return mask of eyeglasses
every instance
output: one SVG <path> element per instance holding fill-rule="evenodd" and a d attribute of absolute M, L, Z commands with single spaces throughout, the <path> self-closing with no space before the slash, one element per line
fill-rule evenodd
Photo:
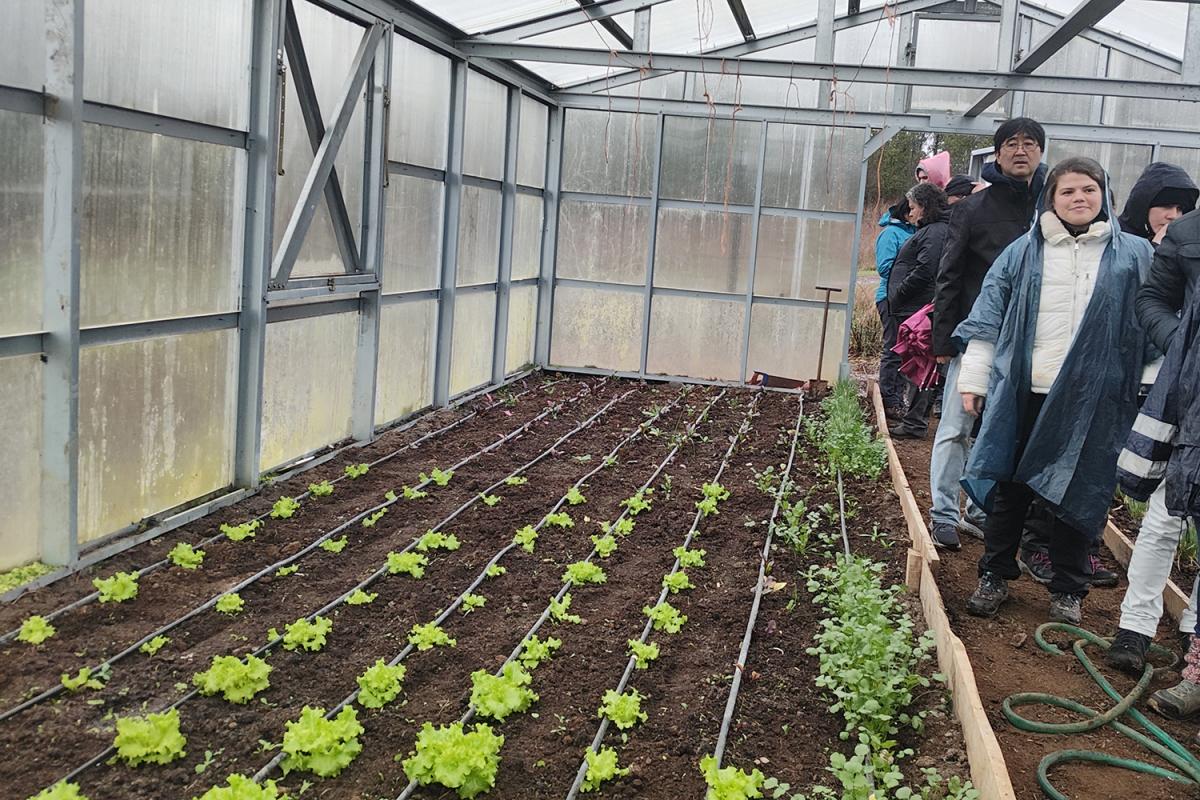
<path fill-rule="evenodd" d="M 1001 145 L 1002 149 L 1009 152 L 1014 152 L 1021 150 L 1028 152 L 1041 149 L 1040 145 L 1035 140 L 1008 140 Z"/>

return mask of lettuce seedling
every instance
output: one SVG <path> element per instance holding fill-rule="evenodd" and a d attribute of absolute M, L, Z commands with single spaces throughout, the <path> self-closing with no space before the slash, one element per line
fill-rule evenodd
<path fill-rule="evenodd" d="M 580 616 L 568 613 L 572 600 L 571 593 L 565 593 L 561 600 L 551 598 L 549 605 L 550 617 L 557 622 L 567 622 L 575 624 L 582 624 L 582 619 Z"/>
<path fill-rule="evenodd" d="M 334 490 L 334 486 L 329 480 L 324 480 L 319 483 L 309 483 L 308 490 L 311 495 L 315 497 L 323 497 L 331 495 Z"/>
<path fill-rule="evenodd" d="M 269 779 L 261 785 L 240 774 L 233 774 L 228 776 L 226 786 L 214 786 L 195 800 L 287 800 L 287 796 L 279 794 L 275 781 Z"/>
<path fill-rule="evenodd" d="M 215 607 L 218 612 L 224 613 L 230 615 L 235 615 L 241 612 L 245 606 L 245 601 L 237 592 L 224 594 L 216 601 Z"/>
<path fill-rule="evenodd" d="M 562 646 L 562 640 L 555 638 L 548 638 L 543 641 L 536 634 L 530 636 L 523 644 L 523 650 L 519 658 L 521 663 L 525 668 L 530 670 L 534 669 L 543 662 L 552 658 L 552 654 Z"/>
<path fill-rule="evenodd" d="M 383 659 L 379 659 L 356 679 L 360 690 L 356 701 L 365 708 L 380 708 L 393 700 L 399 695 L 406 672 L 406 667 L 401 664 L 389 666 Z"/>
<path fill-rule="evenodd" d="M 650 662 L 656 660 L 660 654 L 660 648 L 656 643 L 650 642 L 643 643 L 637 640 L 630 640 L 627 642 L 630 651 L 630 655 L 636 659 L 635 669 L 647 669 Z"/>
<path fill-rule="evenodd" d="M 565 495 L 564 498 L 569 505 L 574 506 L 582 504 L 586 502 L 586 498 L 576 486 L 572 486 Z"/>
<path fill-rule="evenodd" d="M 332 629 L 332 620 L 318 615 L 312 622 L 303 617 L 285 626 L 285 632 L 283 636 L 283 647 L 291 652 L 300 649 L 311 652 L 315 652 L 321 650 L 327 642 L 327 635 Z M 274 628 L 270 633 L 271 639 L 275 638 Z"/>
<path fill-rule="evenodd" d="M 643 608 L 643 613 L 653 621 L 653 629 L 670 633 L 678 633 L 687 620 L 687 616 L 682 614 L 668 602 L 662 602 L 652 607 L 647 606 Z"/>
<path fill-rule="evenodd" d="M 761 790 L 765 778 L 764 774 L 756 768 L 748 774 L 732 766 L 718 769 L 715 757 L 709 754 L 700 760 L 700 768 L 708 788 L 705 800 L 744 800 L 762 797 Z"/>
<path fill-rule="evenodd" d="M 548 514 L 544 519 L 545 524 L 554 525 L 561 528 L 571 528 L 575 525 L 569 514 L 565 512 L 557 512 L 559 513 Z"/>
<path fill-rule="evenodd" d="M 150 656 L 154 655 L 171 641 L 169 637 L 162 635 L 158 635 L 141 645 L 138 651 Z"/>
<path fill-rule="evenodd" d="M 275 576 L 280 577 L 288 576 L 296 573 L 299 569 L 299 564 L 294 563 L 288 566 L 281 567 L 275 571 Z"/>
<path fill-rule="evenodd" d="M 705 498 L 711 498 L 718 501 L 724 501 L 730 497 L 730 492 L 717 482 L 711 483 L 704 483 L 701 488 L 702 493 Z"/>
<path fill-rule="evenodd" d="M 369 470 L 369 465 L 365 463 L 361 463 L 356 465 L 347 465 L 344 469 L 345 476 L 352 479 L 356 479 L 366 474 Z"/>
<path fill-rule="evenodd" d="M 456 646 L 456 640 L 450 638 L 440 626 L 432 622 L 425 624 L 413 624 L 408 639 L 409 643 L 415 645 L 419 651 L 426 651 L 436 646 L 447 646 L 452 647 Z"/>
<path fill-rule="evenodd" d="M 645 722 L 648 717 L 646 713 L 641 711 L 640 704 L 643 697 L 635 688 L 623 693 L 619 693 L 612 689 L 606 691 L 602 698 L 602 703 L 598 713 L 600 717 L 607 718 L 621 730 L 626 730 L 633 727 L 638 721 Z"/>
<path fill-rule="evenodd" d="M 418 475 L 420 482 L 431 482 L 440 487 L 446 486 L 455 473 L 451 470 L 447 471 L 443 471 L 438 468 L 433 468 L 428 475 L 423 472 Z"/>
<path fill-rule="evenodd" d="M 618 754 L 611 748 L 604 745 L 598 753 L 589 748 L 584 754 L 588 769 L 581 787 L 581 793 L 587 793 L 599 789 L 604 782 L 630 774 L 630 769 L 618 767 Z"/>
<path fill-rule="evenodd" d="M 62 686 L 69 691 L 73 692 L 85 687 L 96 690 L 102 689 L 108 676 L 108 669 L 96 673 L 90 668 L 84 667 L 79 669 L 76 676 L 72 677 L 67 673 L 62 673 L 60 679 Z"/>
<path fill-rule="evenodd" d="M 378 597 L 378 593 L 368 593 L 360 588 L 354 590 L 345 600 L 346 604 L 355 606 L 360 605 L 370 604 Z"/>
<path fill-rule="evenodd" d="M 273 505 L 270 516 L 276 519 L 287 519 L 293 516 L 296 511 L 300 508 L 300 503 L 293 498 L 284 496 L 279 498 Z"/>
<path fill-rule="evenodd" d="M 527 477 L 521 476 L 511 476 L 506 478 L 504 482 L 506 486 L 519 486 L 528 484 L 529 480 Z"/>
<path fill-rule="evenodd" d="M 624 517 L 614 524 L 606 521 L 599 524 L 604 534 L 612 533 L 623 537 L 629 535 L 633 530 L 635 525 L 635 521 L 628 517 Z"/>
<path fill-rule="evenodd" d="M 527 687 L 532 681 L 532 677 L 522 665 L 514 661 L 505 665 L 497 677 L 486 670 L 479 670 L 472 673 L 472 690 L 470 702 L 480 716 L 493 718 L 501 722 L 512 713 L 526 711 L 532 703 L 537 701 L 538 695 Z"/>
<path fill-rule="evenodd" d="M 590 538 L 595 547 L 597 555 L 602 558 L 609 558 L 611 554 L 617 550 L 618 544 L 615 538 L 610 534 L 606 534 L 602 536 L 592 535 Z"/>
<path fill-rule="evenodd" d="M 501 497 L 497 495 L 489 495 L 482 492 L 479 496 L 481 501 L 488 507 L 493 507 L 501 502 Z"/>
<path fill-rule="evenodd" d="M 321 543 L 320 548 L 335 554 L 339 554 L 344 550 L 348 543 L 348 537 L 344 535 L 338 539 L 328 539 Z"/>
<path fill-rule="evenodd" d="M 220 532 L 225 535 L 228 539 L 235 542 L 239 542 L 247 538 L 251 538 L 255 536 L 255 532 L 263 525 L 262 521 L 256 519 L 234 526 L 223 524 L 220 527 Z"/>
<path fill-rule="evenodd" d="M 168 554 L 168 557 L 175 565 L 187 570 L 196 570 L 201 564 L 205 555 L 205 550 L 195 550 L 192 545 L 184 542 L 178 542 Z"/>
<path fill-rule="evenodd" d="M 643 511 L 651 509 L 652 501 L 648 499 L 648 496 L 653 493 L 653 489 L 645 488 L 640 490 L 632 496 L 621 502 L 621 505 L 627 508 L 629 515 L 636 516 Z"/>
<path fill-rule="evenodd" d="M 434 549 L 443 549 L 449 551 L 454 551 L 459 549 L 461 545 L 457 537 L 453 534 L 445 534 L 431 530 L 420 537 L 416 545 L 416 549 L 422 552 L 426 552 Z"/>
<path fill-rule="evenodd" d="M 428 564 L 427 558 L 419 553 L 409 551 L 401 553 L 389 552 L 387 556 L 387 569 L 390 574 L 407 574 L 414 578 L 419 579 L 425 575 L 425 568 Z"/>
<path fill-rule="evenodd" d="M 269 688 L 269 675 L 273 668 L 262 659 L 253 655 L 247 655 L 244 661 L 235 656 L 214 656 L 209 669 L 193 674 L 193 683 L 198 689 L 200 693 L 207 696 L 220 693 L 226 701 L 238 704 L 248 703 L 259 692 Z"/>
<path fill-rule="evenodd" d="M 43 790 L 29 798 L 29 800 L 89 800 L 86 796 L 81 793 L 80 788 L 78 784 L 64 781 L 60 781 L 49 788 Z"/>
<path fill-rule="evenodd" d="M 117 757 L 123 760 L 130 766 L 145 764 L 165 765 L 185 755 L 186 737 L 181 734 L 179 728 L 179 713 L 176 707 L 166 712 L 120 718 L 116 722 L 116 734 L 113 744 L 117 751 Z"/>
<path fill-rule="evenodd" d="M 679 559 L 680 567 L 684 568 L 697 567 L 705 567 L 705 560 L 706 550 L 702 548 L 698 549 L 690 550 L 682 546 L 678 546 L 671 552 Z"/>
<path fill-rule="evenodd" d="M 695 588 L 688 575 L 681 570 L 664 576 L 662 583 L 663 587 L 668 589 L 671 594 L 676 594 L 681 591 Z"/>
<path fill-rule="evenodd" d="M 695 507 L 701 512 L 702 516 L 706 517 L 719 514 L 717 507 L 717 501 L 713 498 L 708 497 L 696 503 Z"/>
<path fill-rule="evenodd" d="M 461 610 L 463 614 L 468 614 L 477 609 L 486 606 L 486 597 L 475 594 L 467 594 L 463 599 L 461 606 Z"/>
<path fill-rule="evenodd" d="M 513 542 L 521 546 L 527 553 L 534 553 L 534 545 L 538 537 L 538 532 L 532 525 L 527 525 L 518 530 L 514 536 Z"/>
<path fill-rule="evenodd" d="M 491 578 L 498 577 L 505 574 L 507 571 L 506 567 L 496 564 L 492 564 L 487 569 L 485 573 L 486 577 Z"/>
<path fill-rule="evenodd" d="M 579 584 L 600 584 L 606 582 L 606 576 L 603 570 L 594 564 L 585 560 L 569 564 L 561 579 L 565 582 L 569 581 Z"/>
<path fill-rule="evenodd" d="M 41 615 L 32 615 L 23 621 L 17 637 L 18 641 L 35 645 L 39 645 L 56 634 L 56 628 L 52 625 Z"/>
<path fill-rule="evenodd" d="M 484 723 L 476 724 L 470 733 L 464 732 L 461 721 L 435 728 L 430 722 L 425 722 L 418 735 L 414 752 L 401 763 L 409 780 L 423 786 L 438 785 L 456 790 L 459 798 L 469 800 L 493 788 L 499 764 L 499 752 L 505 737 L 493 733 L 492 727 Z M 397 754 L 396 761 L 403 759 Z"/>
<path fill-rule="evenodd" d="M 138 592 L 138 573 L 118 572 L 108 578 L 97 578 L 92 580 L 93 586 L 99 591 L 99 599 L 100 603 L 115 602 L 123 602 L 136 597 Z"/>
<path fill-rule="evenodd" d="M 398 501 L 398 497 L 393 490 L 388 490 L 385 494 L 385 499 L 391 503 L 394 503 Z"/>
<path fill-rule="evenodd" d="M 363 747 L 357 737 L 365 731 L 358 722 L 356 709 L 351 705 L 347 705 L 332 719 L 325 719 L 325 709 L 305 706 L 297 720 L 287 722 L 282 747 L 285 758 L 280 765 L 285 775 L 294 770 L 309 771 L 321 777 L 334 777 L 353 761 Z"/>
<path fill-rule="evenodd" d="M 388 510 L 385 506 L 362 520 L 362 526 L 366 528 L 371 528 L 375 526 L 377 522 L 385 516 Z"/>
<path fill-rule="evenodd" d="M 402 486 L 402 493 L 405 500 L 412 500 L 424 498 L 428 496 L 428 493 L 408 486 Z"/>

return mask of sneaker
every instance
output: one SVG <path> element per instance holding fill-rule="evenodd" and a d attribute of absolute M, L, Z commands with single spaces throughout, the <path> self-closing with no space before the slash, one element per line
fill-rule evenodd
<path fill-rule="evenodd" d="M 966 611 L 974 616 L 987 617 L 993 617 L 998 611 L 1000 606 L 1009 596 L 1007 581 L 994 573 L 984 572 L 980 577 L 978 585 L 975 591 L 966 603 Z"/>
<path fill-rule="evenodd" d="M 1119 577 L 1117 573 L 1106 568 L 1097 555 L 1089 555 L 1089 563 L 1091 570 L 1091 576 L 1089 580 L 1090 586 L 1097 587 L 1108 588 L 1117 586 L 1119 582 Z"/>
<path fill-rule="evenodd" d="M 957 524 L 958 531 L 984 541 L 985 537 L 982 527 L 982 520 L 977 520 L 967 515 L 962 515 Z"/>
<path fill-rule="evenodd" d="M 885 418 L 890 421 L 897 422 L 902 421 L 906 413 L 906 409 L 901 406 L 889 406 L 885 408 Z"/>
<path fill-rule="evenodd" d="M 1151 642 L 1151 638 L 1137 632 L 1119 628 L 1110 646 L 1105 655 L 1105 662 L 1110 666 L 1132 675 L 1140 676 L 1144 670 L 1147 655 Z"/>
<path fill-rule="evenodd" d="M 924 439 L 926 436 L 926 431 L 915 432 L 902 423 L 897 425 L 889 426 L 889 434 L 894 439 Z"/>
<path fill-rule="evenodd" d="M 1081 607 L 1083 598 L 1078 595 L 1065 593 L 1053 593 L 1049 607 L 1049 619 L 1054 622 L 1066 623 L 1072 625 L 1080 625 L 1082 613 Z"/>
<path fill-rule="evenodd" d="M 954 525 L 949 523 L 935 523 L 932 528 L 931 533 L 935 546 L 953 551 L 957 551 L 961 549 L 961 544 Z"/>
<path fill-rule="evenodd" d="M 1035 581 L 1047 586 L 1051 582 L 1053 575 L 1052 564 L 1047 554 L 1037 551 L 1021 551 L 1018 556 L 1018 564 L 1022 572 L 1028 575 Z"/>
<path fill-rule="evenodd" d="M 1200 710 L 1200 684 L 1186 680 L 1181 680 L 1178 684 L 1172 687 L 1155 692 L 1148 701 L 1148 705 L 1158 713 L 1171 719 L 1181 719 L 1191 716 Z"/>

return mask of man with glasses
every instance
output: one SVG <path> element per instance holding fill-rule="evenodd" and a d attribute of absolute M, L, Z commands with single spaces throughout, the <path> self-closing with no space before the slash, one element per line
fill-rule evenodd
<path fill-rule="evenodd" d="M 959 531 L 982 538 L 982 532 L 972 518 L 960 516 L 959 492 L 976 418 L 966 413 L 958 399 L 957 384 L 961 355 L 951 336 L 957 326 L 968 316 L 992 262 L 1007 246 L 1028 231 L 1034 219 L 1036 206 L 1044 185 L 1046 168 L 1041 162 L 1046 139 L 1043 127 L 1033 119 L 1021 117 L 1003 122 L 994 135 L 995 161 L 984 166 L 982 178 L 991 185 L 954 205 L 935 286 L 932 337 L 932 349 L 939 363 L 946 365 L 945 393 L 946 397 L 931 456 L 930 479 L 932 500 L 931 533 L 937 546 L 952 550 L 960 549 Z"/>

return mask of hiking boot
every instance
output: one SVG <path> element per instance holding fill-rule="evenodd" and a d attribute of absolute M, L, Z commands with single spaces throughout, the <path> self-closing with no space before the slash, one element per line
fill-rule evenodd
<path fill-rule="evenodd" d="M 934 523 L 931 533 L 935 546 L 952 551 L 957 551 L 961 549 L 961 544 L 954 525 L 947 523 Z"/>
<path fill-rule="evenodd" d="M 1051 582 L 1053 575 L 1052 564 L 1047 554 L 1037 551 L 1022 550 L 1017 559 L 1021 571 L 1040 584 L 1047 585 Z"/>
<path fill-rule="evenodd" d="M 1066 593 L 1053 593 L 1049 607 L 1049 619 L 1054 622 L 1066 623 L 1072 625 L 1080 625 L 1082 615 L 1082 596 Z"/>
<path fill-rule="evenodd" d="M 1184 679 L 1175 686 L 1155 692 L 1148 701 L 1148 705 L 1158 713 L 1170 719 L 1181 719 L 1191 716 L 1200 710 L 1200 684 Z"/>
<path fill-rule="evenodd" d="M 1119 581 L 1119 577 L 1117 573 L 1106 568 L 1097 555 L 1089 555 L 1089 563 L 1091 570 L 1091 576 L 1088 581 L 1092 587 L 1108 588 L 1117 586 Z"/>
<path fill-rule="evenodd" d="M 1140 676 L 1144 670 L 1147 655 L 1151 642 L 1151 638 L 1137 632 L 1119 628 L 1110 646 L 1105 655 L 1105 662 L 1110 666 L 1132 675 Z"/>
<path fill-rule="evenodd" d="M 901 406 L 889 406 L 885 408 L 885 418 L 890 421 L 894 422 L 898 422 L 902 421 L 906 414 L 906 409 Z"/>
<path fill-rule="evenodd" d="M 966 611 L 974 616 L 987 617 L 993 617 L 998 611 L 1000 606 L 1009 596 L 1007 581 L 994 573 L 985 572 L 980 576 L 978 585 L 975 591 L 966 603 Z"/>
<path fill-rule="evenodd" d="M 926 436 L 926 431 L 914 431 L 902 423 L 897 425 L 889 426 L 889 434 L 894 439 L 924 439 Z"/>
<path fill-rule="evenodd" d="M 957 524 L 957 528 L 959 532 L 973 537 L 982 541 L 985 537 L 982 527 L 983 519 L 976 519 L 964 514 L 960 518 Z"/>

